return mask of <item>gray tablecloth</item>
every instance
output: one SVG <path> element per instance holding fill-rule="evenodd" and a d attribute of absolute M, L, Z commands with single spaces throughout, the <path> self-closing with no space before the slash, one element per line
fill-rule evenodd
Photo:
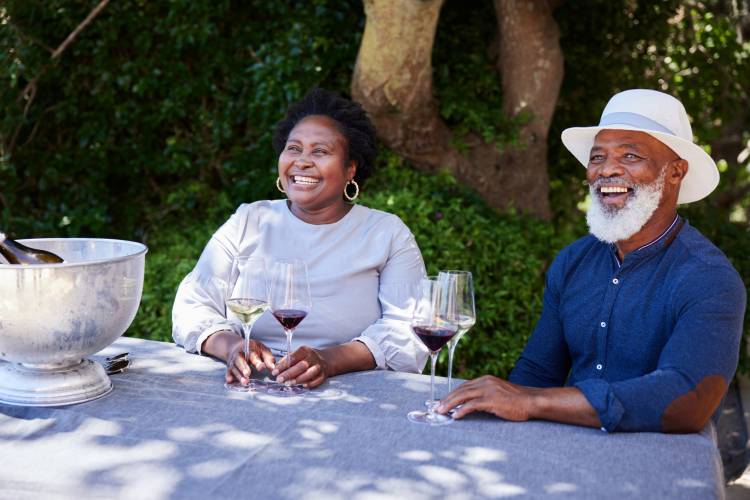
<path fill-rule="evenodd" d="M 542 422 L 512 423 L 485 416 L 470 417 L 439 428 L 409 423 L 406 412 L 422 407 L 429 391 L 429 376 L 377 371 L 338 376 L 310 396 L 287 398 L 226 392 L 223 386 L 223 365 L 211 359 L 189 354 L 170 344 L 122 337 L 100 356 L 129 351 L 133 362 L 125 373 L 112 376 L 115 389 L 105 397 L 83 404 L 57 408 L 28 408 L 0 406 L 0 498 L 128 498 L 141 499 L 280 498 L 309 499 L 394 498 L 492 498 L 514 496 L 521 498 L 719 498 L 723 496 L 719 455 L 709 430 L 693 435 L 607 434 L 598 430 Z M 324 388 L 341 390 L 337 397 Z"/>

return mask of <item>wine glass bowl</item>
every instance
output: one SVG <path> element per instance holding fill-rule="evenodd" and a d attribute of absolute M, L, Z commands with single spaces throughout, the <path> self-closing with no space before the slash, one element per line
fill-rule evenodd
<path fill-rule="evenodd" d="M 136 315 L 142 295 L 146 245 L 129 241 L 87 238 L 51 238 L 20 241 L 24 244 L 55 253 L 64 259 L 64 263 L 27 265 L 0 264 L 0 359 L 6 363 L 0 362 L 0 403 L 25 406 L 55 406 L 79 403 L 100 397 L 112 390 L 112 384 L 101 365 L 86 358 L 108 346 L 125 332 Z"/>

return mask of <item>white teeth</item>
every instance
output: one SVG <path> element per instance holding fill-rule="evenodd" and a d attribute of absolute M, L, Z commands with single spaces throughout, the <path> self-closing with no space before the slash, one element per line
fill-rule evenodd
<path fill-rule="evenodd" d="M 600 188 L 600 192 L 603 193 L 626 193 L 628 192 L 628 188 L 619 186 L 604 186 Z"/>
<path fill-rule="evenodd" d="M 293 176 L 292 178 L 294 183 L 299 184 L 314 185 L 320 182 L 319 179 L 313 178 L 314 177 L 298 176 Z"/>

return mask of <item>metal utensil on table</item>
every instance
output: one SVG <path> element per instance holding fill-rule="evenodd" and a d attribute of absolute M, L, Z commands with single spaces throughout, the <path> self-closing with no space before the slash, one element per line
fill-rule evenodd
<path fill-rule="evenodd" d="M 108 375 L 120 373 L 124 372 L 130 363 L 129 352 L 124 352 L 111 357 L 105 358 L 105 365 L 104 363 L 105 370 Z"/>

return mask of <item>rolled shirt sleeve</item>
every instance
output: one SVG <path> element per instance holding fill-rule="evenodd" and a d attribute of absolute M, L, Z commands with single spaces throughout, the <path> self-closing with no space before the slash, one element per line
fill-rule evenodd
<path fill-rule="evenodd" d="M 360 336 L 354 339 L 365 344 L 371 352 L 376 362 L 377 368 L 411 372 L 421 372 L 428 355 L 427 349 L 415 336 L 411 331 L 410 325 L 416 294 L 420 281 L 426 275 L 422 257 L 413 235 L 402 222 L 398 219 L 399 228 L 392 242 L 391 252 L 380 274 L 379 292 L 378 296 L 382 312 L 381 317 L 374 323 L 365 329 Z"/>

